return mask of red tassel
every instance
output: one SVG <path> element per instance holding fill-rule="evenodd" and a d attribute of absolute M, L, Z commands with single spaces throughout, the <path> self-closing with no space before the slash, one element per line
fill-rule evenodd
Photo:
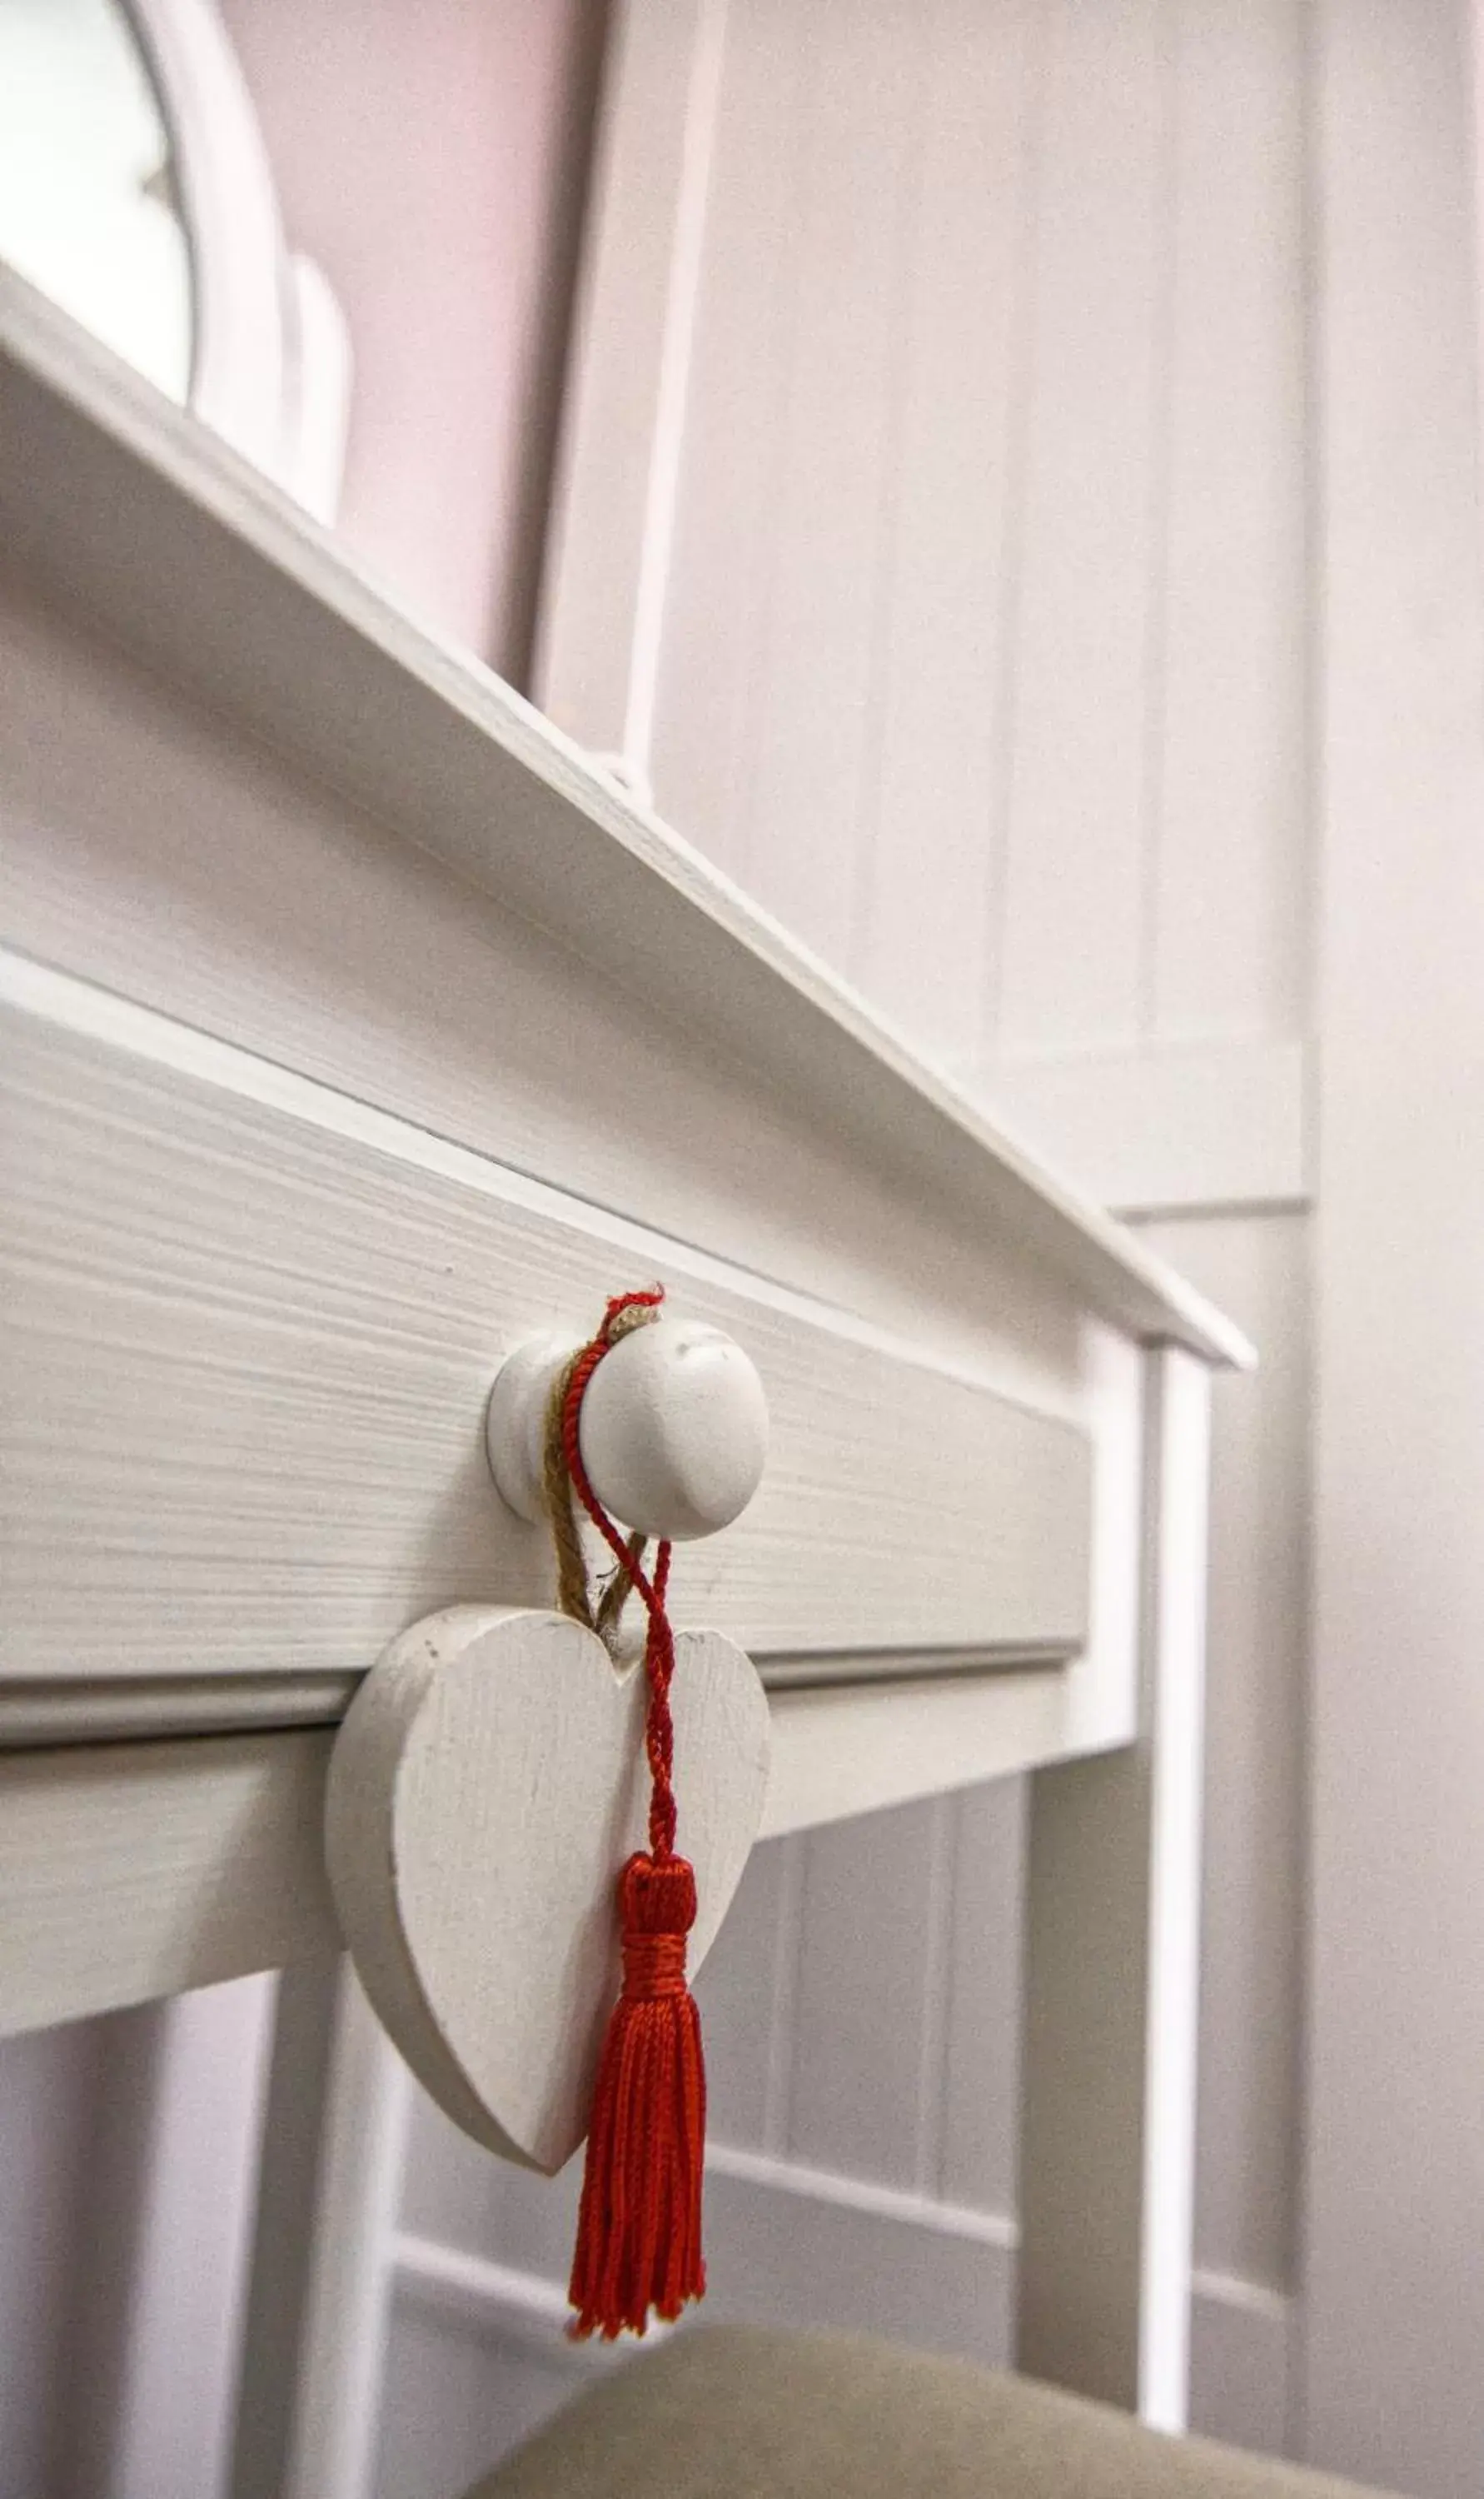
<path fill-rule="evenodd" d="M 649 2312 L 670 2320 L 705 2288 L 701 2227 L 705 2081 L 698 2013 L 686 1982 L 686 1940 L 696 1912 L 695 1877 L 687 1860 L 635 1854 L 624 1868 L 619 1889 L 624 1963 L 623 1990 L 610 2019 L 596 2085 L 569 2295 L 576 2314 L 569 2329 L 574 2338 L 644 2331 Z"/>
<path fill-rule="evenodd" d="M 627 1544 L 593 1491 L 582 1457 L 579 1425 L 584 1389 L 634 1311 L 655 1312 L 662 1291 L 622 1295 L 609 1302 L 603 1327 L 569 1369 L 555 1418 L 570 1486 L 647 1612 L 645 1746 L 651 1776 L 648 1852 L 631 1856 L 619 1878 L 619 1905 L 624 1965 L 622 1992 L 609 2020 L 595 2090 L 570 2289 L 573 2338 L 644 2331 L 650 2311 L 670 2321 L 706 2288 L 701 2234 L 705 2082 L 698 2014 L 686 1981 L 686 1939 L 697 1915 L 694 1867 L 673 1852 L 677 1823 L 669 1689 L 675 1667 L 674 1641 L 666 1610 L 671 1545 L 659 1542 L 652 1575 L 640 1564 L 641 1543 Z"/>

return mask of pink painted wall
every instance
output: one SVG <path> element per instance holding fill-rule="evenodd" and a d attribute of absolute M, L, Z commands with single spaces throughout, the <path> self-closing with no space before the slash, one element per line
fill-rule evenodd
<path fill-rule="evenodd" d="M 354 551 L 430 623 L 473 647 L 518 683 L 526 671 L 601 36 L 599 0 L 219 0 L 266 134 L 290 243 L 317 259 L 348 317 L 356 369 L 341 526 Z"/>

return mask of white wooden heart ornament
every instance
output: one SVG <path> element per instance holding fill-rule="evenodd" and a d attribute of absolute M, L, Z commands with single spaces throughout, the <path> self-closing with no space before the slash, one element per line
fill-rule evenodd
<path fill-rule="evenodd" d="M 597 1635 L 557 1612 L 462 1605 L 425 1618 L 396 1640 L 363 1681 L 335 1742 L 327 1794 L 327 1861 L 341 1929 L 369 1998 L 407 2062 L 448 2116 L 494 2152 L 552 2175 L 583 2141 L 601 2038 L 620 1983 L 616 1879 L 629 1853 L 646 1845 L 650 1780 L 643 1740 L 646 1684 L 641 1667 L 619 1672 Z M 699 1909 L 687 1959 L 693 1979 L 721 1926 L 760 1823 L 769 1765 L 767 1700 L 750 1659 L 720 1633 L 679 1631 L 672 1694 L 680 1849 L 695 1869 Z"/>

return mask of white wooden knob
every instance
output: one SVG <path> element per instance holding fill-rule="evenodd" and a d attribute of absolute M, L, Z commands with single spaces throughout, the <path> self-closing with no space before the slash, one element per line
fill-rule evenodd
<path fill-rule="evenodd" d="M 621 1525 L 653 1537 L 691 1541 L 718 1531 L 740 1515 L 759 1484 L 767 1452 L 767 1411 L 761 1380 L 748 1354 L 723 1331 L 702 1322 L 663 1317 L 624 1337 L 597 1369 L 583 1398 L 579 1442 L 588 1477 L 600 1503 Z M 575 1341 L 546 1336 L 522 1345 L 501 1366 L 491 1393 L 487 1430 L 490 1462 L 500 1493 L 520 1515 L 534 1521 L 545 1515 L 541 1487 L 547 1410 L 555 1376 L 576 1348 Z"/>

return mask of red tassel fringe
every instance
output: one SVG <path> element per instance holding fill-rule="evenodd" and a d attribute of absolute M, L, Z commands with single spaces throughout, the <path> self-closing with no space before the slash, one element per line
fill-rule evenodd
<path fill-rule="evenodd" d="M 649 2312 L 670 2320 L 706 2288 L 700 2236 L 706 2087 L 698 2013 L 686 1982 L 686 1939 L 696 1914 L 694 1869 L 684 1859 L 635 1854 L 625 1867 L 618 1886 L 624 1958 L 624 1987 L 610 2020 L 597 2078 L 569 2296 L 576 2313 L 568 2332 L 575 2338 L 644 2332 Z"/>

